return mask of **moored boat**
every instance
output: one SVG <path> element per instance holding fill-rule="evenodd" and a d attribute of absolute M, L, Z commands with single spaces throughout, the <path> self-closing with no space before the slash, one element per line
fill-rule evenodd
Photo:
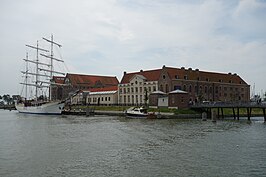
<path fill-rule="evenodd" d="M 62 112 L 64 107 L 64 103 L 58 101 L 56 102 L 46 102 L 38 103 L 30 105 L 27 105 L 23 103 L 17 103 L 15 106 L 19 113 L 34 114 L 51 115 L 60 115 Z"/>
<path fill-rule="evenodd" d="M 51 93 L 52 87 L 55 83 L 51 82 L 54 74 L 59 74 L 66 75 L 62 72 L 55 71 L 54 66 L 55 61 L 59 62 L 63 62 L 63 60 L 54 57 L 53 48 L 54 46 L 61 47 L 61 45 L 53 41 L 53 34 L 50 39 L 42 38 L 47 42 L 51 44 L 51 48 L 50 51 L 39 47 L 38 40 L 36 46 L 26 45 L 28 47 L 33 49 L 37 51 L 36 60 L 30 60 L 27 52 L 26 59 L 23 59 L 26 63 L 25 71 L 21 71 L 25 79 L 23 83 L 19 83 L 25 86 L 25 95 L 24 99 L 18 100 L 15 106 L 19 113 L 35 114 L 56 115 L 61 114 L 64 108 L 64 103 L 61 99 L 60 101 L 56 100 L 52 100 L 52 96 Z M 32 99 L 28 99 L 28 87 L 35 89 L 35 94 Z M 46 60 L 42 61 L 38 58 L 41 56 L 47 58 Z M 29 71 L 33 67 L 29 67 L 29 63 L 30 64 L 34 65 L 34 71 Z M 39 51 L 46 52 L 46 53 L 50 52 L 50 54 L 39 54 Z M 43 92 L 48 91 L 49 97 Z M 47 62 L 47 59 L 50 60 L 50 62 Z M 31 79 L 31 82 L 28 80 Z M 29 92 L 32 93 L 32 90 Z"/>
<path fill-rule="evenodd" d="M 147 108 L 141 107 L 133 107 L 129 108 L 129 109 L 125 111 L 125 115 L 130 118 L 156 118 L 156 115 L 153 113 L 148 113 Z"/>

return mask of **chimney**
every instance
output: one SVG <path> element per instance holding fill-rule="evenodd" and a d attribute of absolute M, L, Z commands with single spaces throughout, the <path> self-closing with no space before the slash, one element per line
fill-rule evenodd
<path fill-rule="evenodd" d="M 128 74 L 126 73 L 128 72 L 124 71 L 124 75 Z"/>
<path fill-rule="evenodd" d="M 142 73 L 143 71 L 141 68 L 140 72 Z"/>

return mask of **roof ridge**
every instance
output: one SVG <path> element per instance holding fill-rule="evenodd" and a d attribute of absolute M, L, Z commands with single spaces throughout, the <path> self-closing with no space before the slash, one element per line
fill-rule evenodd
<path fill-rule="evenodd" d="M 90 75 L 86 74 L 77 74 L 71 73 L 67 73 L 68 75 L 72 75 L 85 76 L 99 77 L 116 77 L 118 76 L 114 76 L 100 75 L 94 75 L 88 74 Z"/>

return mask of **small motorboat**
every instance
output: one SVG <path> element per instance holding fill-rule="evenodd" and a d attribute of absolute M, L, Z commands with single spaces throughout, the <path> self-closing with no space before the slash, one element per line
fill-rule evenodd
<path fill-rule="evenodd" d="M 129 109 L 125 111 L 126 116 L 130 118 L 154 118 L 156 117 L 154 113 L 148 113 L 147 108 L 141 107 L 133 107 L 129 108 Z"/>

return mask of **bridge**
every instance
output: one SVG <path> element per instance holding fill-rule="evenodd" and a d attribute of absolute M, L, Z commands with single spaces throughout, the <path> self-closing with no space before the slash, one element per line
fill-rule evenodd
<path fill-rule="evenodd" d="M 220 118 L 220 115 L 223 119 L 224 117 L 224 109 L 226 108 L 228 109 L 232 109 L 234 119 L 240 120 L 239 119 L 240 116 L 239 111 L 241 109 L 246 109 L 248 121 L 249 119 L 249 122 L 252 115 L 252 109 L 258 108 L 262 110 L 264 118 L 265 123 L 266 121 L 266 103 L 264 102 L 204 102 L 202 103 L 198 103 L 190 106 L 190 108 L 195 109 L 199 109 L 203 111 L 203 112 L 207 112 L 208 116 L 209 115 L 211 114 L 213 109 L 217 109 L 218 112 L 218 116 L 216 117 Z M 220 114 L 221 112 L 221 116 Z"/>

